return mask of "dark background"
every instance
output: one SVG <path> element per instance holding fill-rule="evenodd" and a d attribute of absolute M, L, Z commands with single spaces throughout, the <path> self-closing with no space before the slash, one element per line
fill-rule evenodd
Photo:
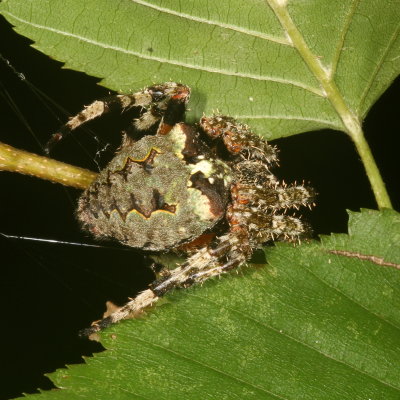
<path fill-rule="evenodd" d="M 105 243 L 106 248 L 90 248 L 60 244 L 13 240 L 0 235 L 2 316 L 2 379 L 0 399 L 6 399 L 33 392 L 38 388 L 48 389 L 54 386 L 43 374 L 72 363 L 82 362 L 82 356 L 102 349 L 99 344 L 78 338 L 77 331 L 102 315 L 106 300 L 123 303 L 152 280 L 152 274 L 147 267 L 150 262 L 143 254 L 122 248 L 113 243 Z M 95 99 L 108 95 L 110 91 L 97 85 L 97 80 L 82 73 L 61 69 L 62 65 L 30 47 L 30 41 L 15 34 L 8 23 L 0 16 L 0 53 L 26 80 L 22 79 L 4 61 L 0 59 L 0 140 L 15 147 L 42 154 L 42 147 L 53 133 L 67 118 Z M 296 180 L 310 182 L 319 193 L 317 206 L 307 217 L 312 223 L 315 233 L 346 232 L 347 220 L 346 209 L 377 208 L 362 166 L 352 144 L 345 134 L 331 131 L 308 133 L 275 141 L 280 149 L 281 168 L 277 173 L 288 182 Z M 95 243 L 81 231 L 73 216 L 79 191 L 18 174 L 2 172 L 0 176 L 0 233 L 83 243 Z M 400 205 L 398 167 L 398 147 L 395 143 L 398 135 L 398 118 L 400 99 L 400 81 L 398 78 L 372 109 L 364 124 L 366 134 L 396 210 Z M 97 152 L 110 142 L 116 146 L 120 138 L 117 122 L 110 117 L 96 124 L 78 135 L 79 143 L 73 138 L 67 139 L 54 150 L 53 157 L 77 165 L 97 170 L 97 166 L 93 161 Z M 113 147 L 100 152 L 102 164 L 112 155 Z"/>

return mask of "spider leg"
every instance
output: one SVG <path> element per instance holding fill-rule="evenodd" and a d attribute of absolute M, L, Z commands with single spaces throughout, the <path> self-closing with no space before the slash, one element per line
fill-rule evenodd
<path fill-rule="evenodd" d="M 142 292 L 133 299 L 107 317 L 93 323 L 91 327 L 85 329 L 80 332 L 80 336 L 89 336 L 94 333 L 104 329 L 124 319 L 132 318 L 136 317 L 156 302 L 162 296 L 173 288 L 183 287 L 187 287 L 192 284 L 191 280 L 194 272 L 200 271 L 217 259 L 209 254 L 206 247 L 191 257 L 182 265 L 171 271 L 166 271 L 162 279 L 155 281 L 150 288 Z"/>
<path fill-rule="evenodd" d="M 247 159 L 257 159 L 270 164 L 277 162 L 277 151 L 275 147 L 270 145 L 263 139 L 251 131 L 247 125 L 240 123 L 233 118 L 221 115 L 213 115 L 215 116 L 201 118 L 200 125 L 204 132 L 209 136 L 213 138 L 221 137 L 228 151 L 232 154 L 247 154 Z"/>
<path fill-rule="evenodd" d="M 226 272 L 239 266 L 251 257 L 253 251 L 248 240 L 248 232 L 246 227 L 234 227 L 231 231 L 224 235 L 217 238 L 212 247 L 206 246 L 188 258 L 186 262 L 179 267 L 171 271 L 169 275 L 165 277 L 161 280 L 152 284 L 152 290 L 159 298 L 171 290 L 177 288 L 186 288 L 204 281 L 214 276 L 218 276 Z"/>
<path fill-rule="evenodd" d="M 186 105 L 190 96 L 190 90 L 187 86 L 173 82 L 166 83 L 152 86 L 134 94 L 122 94 L 114 95 L 95 101 L 86 107 L 80 112 L 74 116 L 54 134 L 52 136 L 44 149 L 47 154 L 51 151 L 52 147 L 75 129 L 87 122 L 102 116 L 107 113 L 118 112 L 123 113 L 134 107 L 142 108 L 142 115 L 137 119 L 133 121 L 133 126 L 139 131 L 145 131 L 161 121 L 158 130 L 163 133 L 167 133 L 175 123 L 182 121 L 185 113 Z"/>
<path fill-rule="evenodd" d="M 138 294 L 134 299 L 133 299 L 107 317 L 95 322 L 88 328 L 81 330 L 79 333 L 80 336 L 85 337 L 89 336 L 114 324 L 124 319 L 132 318 L 136 317 L 142 313 L 144 309 L 148 308 L 159 299 L 154 292 L 150 288 Z"/>
<path fill-rule="evenodd" d="M 275 239 L 296 240 L 310 233 L 309 226 L 298 218 L 285 214 L 286 209 L 297 209 L 301 206 L 312 206 L 315 194 L 312 189 L 301 185 L 294 185 L 288 186 L 273 179 L 266 179 L 263 185 L 258 182 L 264 171 L 260 167 L 264 167 L 265 174 L 269 173 L 265 165 L 261 165 L 258 161 L 244 161 L 236 165 L 237 181 L 231 188 L 232 205 L 228 211 L 227 216 L 231 224 L 246 226 L 249 231 L 250 241 L 255 248 L 264 243 Z M 280 210 L 284 214 L 279 214 Z"/>
<path fill-rule="evenodd" d="M 214 276 L 218 276 L 227 271 L 237 267 L 248 259 L 251 255 L 252 251 L 249 245 L 243 245 L 243 237 L 229 233 L 216 239 L 216 246 L 213 248 L 206 246 L 190 257 L 180 266 L 170 271 L 165 271 L 162 278 L 152 283 L 149 289 L 142 292 L 137 296 L 122 307 L 107 317 L 93 323 L 91 327 L 85 329 L 80 332 L 80 336 L 88 336 L 124 319 L 133 318 L 137 317 L 159 300 L 159 298 L 173 289 L 190 287 L 194 284 L 202 282 Z M 247 247 L 247 252 L 243 251 L 243 247 Z"/>
<path fill-rule="evenodd" d="M 278 185 L 270 187 L 266 186 L 255 186 L 244 184 L 235 186 L 235 209 L 240 212 L 250 211 L 256 213 L 261 212 L 273 213 L 281 209 L 284 213 L 288 209 L 293 208 L 297 210 L 302 206 L 310 206 L 314 205 L 313 201 L 316 193 L 309 187 L 300 185 L 291 185 L 286 187 L 282 185 Z"/>

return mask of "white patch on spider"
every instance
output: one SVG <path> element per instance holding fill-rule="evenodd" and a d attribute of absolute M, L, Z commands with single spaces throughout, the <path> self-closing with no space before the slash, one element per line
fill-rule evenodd
<path fill-rule="evenodd" d="M 231 171 L 227 165 L 221 160 L 209 159 L 211 160 L 203 160 L 195 164 L 190 164 L 188 165 L 191 170 L 191 175 L 193 175 L 197 172 L 201 172 L 208 180 L 212 184 L 214 184 L 216 178 L 223 180 L 225 187 L 229 186 L 232 180 Z M 216 173 L 218 171 L 224 171 L 223 172 Z"/>
<path fill-rule="evenodd" d="M 83 117 L 85 121 L 87 121 L 91 120 L 99 116 L 104 113 L 105 107 L 105 103 L 102 101 L 96 101 L 91 104 L 92 105 L 87 106 L 84 110 L 74 117 L 71 118 L 66 125 L 72 130 L 82 124 L 82 119 Z"/>
<path fill-rule="evenodd" d="M 142 106 L 142 107 L 146 106 L 150 104 L 152 100 L 151 95 L 148 93 L 138 93 L 140 94 L 132 95 L 118 95 L 118 97 L 123 108 L 128 108 L 134 106 Z"/>
<path fill-rule="evenodd" d="M 302 223 L 297 219 L 293 217 L 289 217 L 285 215 L 274 215 L 272 219 L 272 226 L 271 226 L 273 234 L 277 235 L 281 235 L 286 232 L 290 228 L 291 235 L 296 236 L 300 235 L 304 230 Z"/>
<path fill-rule="evenodd" d="M 157 117 L 150 113 L 145 113 L 140 118 L 135 120 L 134 123 L 137 129 L 141 130 L 145 130 L 149 129 L 158 121 Z"/>
<path fill-rule="evenodd" d="M 191 175 L 193 175 L 197 172 L 202 172 L 206 178 L 210 177 L 213 174 L 214 170 L 214 160 L 203 160 L 195 164 L 189 164 L 189 166 L 191 170 Z"/>
<path fill-rule="evenodd" d="M 183 159 L 184 157 L 182 153 L 185 147 L 187 137 L 184 131 L 183 126 L 182 124 L 176 124 L 173 128 L 169 133 L 169 135 L 173 144 L 173 151 L 176 156 L 180 159 Z"/>
<path fill-rule="evenodd" d="M 209 198 L 205 195 L 204 195 L 197 189 L 192 188 L 188 188 L 189 197 L 188 202 L 193 205 L 193 210 L 195 214 L 204 220 L 211 220 L 215 218 L 214 214 L 210 211 L 211 207 Z"/>

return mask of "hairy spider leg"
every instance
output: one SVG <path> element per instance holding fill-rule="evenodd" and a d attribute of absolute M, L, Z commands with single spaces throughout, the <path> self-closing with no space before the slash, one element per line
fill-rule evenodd
<path fill-rule="evenodd" d="M 107 317 L 93 323 L 91 327 L 85 329 L 80 332 L 80 336 L 89 336 L 114 324 L 128 318 L 134 318 L 140 315 L 166 293 L 173 289 L 178 288 L 188 287 L 197 282 L 195 281 L 196 273 L 199 277 L 199 283 L 214 275 L 220 275 L 221 266 L 215 274 L 206 277 L 205 275 L 209 269 L 209 265 L 217 265 L 219 257 L 212 255 L 207 247 L 204 247 L 188 259 L 185 263 L 171 271 L 167 271 L 161 279 L 153 283 L 150 288 L 140 293 L 133 299 Z M 226 246 L 221 243 L 221 248 Z M 224 251 L 228 250 L 227 246 Z"/>
<path fill-rule="evenodd" d="M 167 134 L 175 123 L 183 121 L 187 103 L 190 96 L 190 90 L 187 86 L 173 82 L 168 82 L 163 84 L 152 86 L 134 94 L 121 94 L 109 96 L 93 102 L 73 117 L 55 133 L 52 136 L 45 147 L 45 151 L 48 155 L 52 148 L 67 135 L 80 126 L 87 122 L 102 116 L 108 113 L 118 112 L 122 114 L 134 107 L 142 108 L 142 115 L 137 119 L 133 121 L 133 126 L 140 131 L 144 131 L 149 130 L 152 126 L 161 121 L 158 130 Z"/>
<path fill-rule="evenodd" d="M 84 329 L 79 332 L 79 336 L 83 337 L 87 337 L 125 319 L 138 317 L 145 309 L 147 309 L 152 306 L 158 299 L 158 298 L 155 294 L 150 288 L 138 294 L 134 299 L 133 299 L 120 308 L 109 316 L 102 319 L 93 323 L 89 328 Z"/>
<path fill-rule="evenodd" d="M 264 161 L 269 164 L 273 164 L 277 162 L 277 151 L 276 147 L 272 146 L 259 136 L 252 132 L 248 126 L 237 121 L 234 118 L 222 115 L 214 115 L 211 117 L 202 117 L 200 121 L 200 126 L 206 134 L 212 138 L 221 138 L 223 141 L 228 151 L 232 154 L 240 154 L 244 156 L 248 159 Z"/>
<path fill-rule="evenodd" d="M 185 263 L 171 271 L 166 271 L 162 279 L 158 280 L 151 284 L 151 288 L 144 291 L 109 316 L 93 323 L 91 327 L 85 329 L 80 332 L 80 336 L 88 336 L 106 328 L 115 323 L 119 322 L 124 319 L 137 317 L 159 300 L 159 298 L 173 289 L 189 287 L 196 283 L 201 283 L 214 276 L 218 276 L 228 271 L 237 267 L 246 261 L 252 255 L 252 250 L 248 243 L 244 245 L 242 240 L 239 245 L 239 239 L 236 235 L 233 239 L 229 233 L 217 238 L 218 245 L 213 250 L 208 247 L 204 247 L 190 257 Z M 224 256 L 227 260 L 221 266 L 220 261 Z M 242 252 L 245 245 L 247 248 L 247 252 Z M 230 260 L 229 255 L 233 257 Z M 239 250 L 239 246 L 243 248 Z"/>

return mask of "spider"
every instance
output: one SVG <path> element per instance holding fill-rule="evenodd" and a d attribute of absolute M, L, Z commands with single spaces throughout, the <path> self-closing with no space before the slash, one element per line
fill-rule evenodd
<path fill-rule="evenodd" d="M 89 335 L 121 320 L 137 316 L 171 290 L 188 287 L 237 268 L 251 258 L 253 252 L 263 244 L 276 239 L 295 241 L 308 233 L 308 226 L 298 218 L 286 214 L 286 210 L 313 205 L 314 191 L 303 185 L 287 185 L 278 181 L 269 169 L 277 162 L 277 150 L 243 124 L 230 117 L 222 115 L 204 116 L 196 126 L 183 123 L 190 92 L 189 86 L 172 82 L 147 87 L 134 94 L 120 94 L 93 102 L 63 126 L 50 140 L 49 148 L 81 124 L 110 112 L 124 113 L 134 107 L 140 110 L 140 117 L 133 120 L 123 133 L 122 144 L 115 156 L 80 197 L 76 214 L 83 227 L 98 239 L 115 239 L 126 245 L 152 252 L 173 252 L 186 255 L 186 260 L 174 269 L 163 270 L 156 281 L 126 304 L 82 332 Z"/>

